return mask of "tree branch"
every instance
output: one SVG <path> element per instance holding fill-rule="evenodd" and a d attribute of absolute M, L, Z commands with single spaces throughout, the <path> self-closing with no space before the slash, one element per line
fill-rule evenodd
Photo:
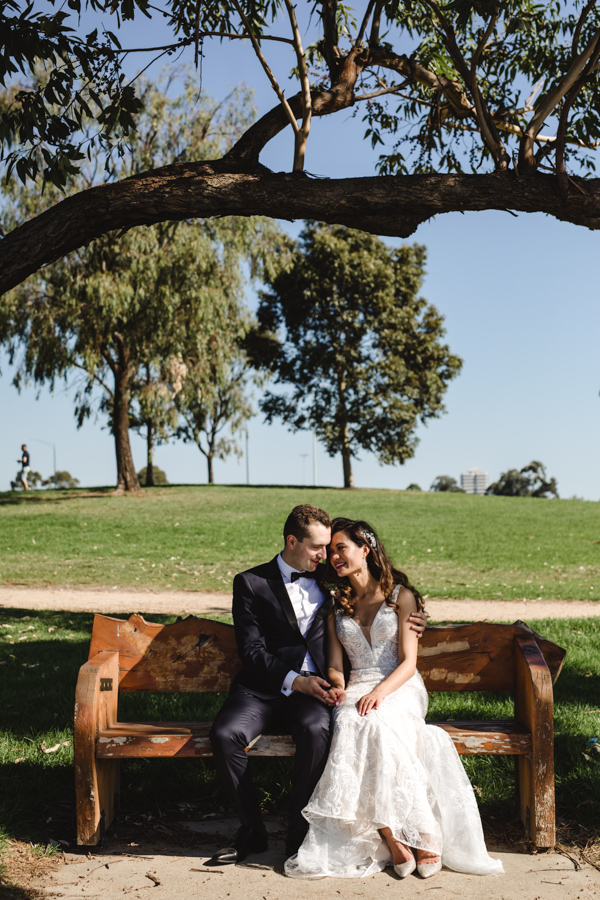
<path fill-rule="evenodd" d="M 339 67 L 341 56 L 338 44 L 339 40 L 339 36 L 336 19 L 337 7 L 337 0 L 321 0 L 321 5 L 322 9 L 321 18 L 323 26 L 323 42 L 321 51 L 328 68 L 330 80 L 332 84 L 337 81 Z"/>
<path fill-rule="evenodd" d="M 590 0 L 583 9 L 574 32 L 571 51 L 571 58 L 574 60 L 577 55 L 578 45 L 580 35 L 586 20 L 593 7 L 595 7 L 597 0 Z"/>
<path fill-rule="evenodd" d="M 479 59 L 496 22 L 498 14 L 494 13 L 482 38 L 479 42 L 470 68 L 458 47 L 454 30 L 435 0 L 424 0 L 433 11 L 440 24 L 445 37 L 444 42 L 451 57 L 459 72 L 471 90 L 474 100 L 476 117 L 478 121 L 482 138 L 496 162 L 497 167 L 500 171 L 508 168 L 509 158 L 497 132 L 488 106 L 479 88 L 476 76 L 476 70 Z"/>
<path fill-rule="evenodd" d="M 298 65 L 302 98 L 302 126 L 295 134 L 295 147 L 293 167 L 293 171 L 303 171 L 305 158 L 307 140 L 310 130 L 312 111 L 310 84 L 302 42 L 293 6 L 291 0 L 284 0 L 288 13 L 292 30 L 294 46 Z"/>
<path fill-rule="evenodd" d="M 545 121 L 554 110 L 560 101 L 580 77 L 588 61 L 594 53 L 600 39 L 600 28 L 594 34 L 584 51 L 576 58 L 566 74 L 549 93 L 532 118 L 526 129 L 520 148 L 520 162 L 524 169 L 535 170 L 534 142 Z"/>
<path fill-rule="evenodd" d="M 375 5 L 376 0 L 369 0 L 368 6 L 363 18 L 358 34 L 354 43 L 354 48 L 359 48 L 362 43 L 371 14 Z"/>
<path fill-rule="evenodd" d="M 476 175 L 427 175 L 315 180 L 291 174 L 273 173 L 260 166 L 241 172 L 238 160 L 223 160 L 178 164 L 143 173 L 117 183 L 100 185 L 69 197 L 0 239 L 0 293 L 11 289 L 37 270 L 107 232 L 165 221 L 235 215 L 244 216 L 262 215 L 284 219 L 313 219 L 342 224 L 376 234 L 409 237 L 421 223 L 443 212 L 509 208 L 520 212 L 540 212 L 593 229 L 600 229 L 600 179 L 572 179 L 585 187 L 586 197 L 571 193 L 565 198 L 556 189 L 556 177 L 540 175 L 535 179 L 517 179 L 508 174 Z"/>
<path fill-rule="evenodd" d="M 274 90 L 277 95 L 295 134 L 300 130 L 293 112 L 268 64 L 260 48 L 249 21 L 244 12 L 238 0 L 232 0 L 238 12 L 254 48 L 256 54 L 263 68 L 269 79 Z"/>
<path fill-rule="evenodd" d="M 384 0 L 378 0 L 374 12 L 369 42 L 369 46 L 372 48 L 379 46 L 379 37 L 381 22 L 381 15 L 384 5 Z"/>
<path fill-rule="evenodd" d="M 585 84 L 592 76 L 600 58 L 600 38 L 596 44 L 596 48 L 590 59 L 588 64 L 583 73 L 566 95 L 561 111 L 557 133 L 555 162 L 557 175 L 563 192 L 568 192 L 569 179 L 566 170 L 564 158 L 565 154 L 565 146 L 567 142 L 567 131 L 568 119 L 571 108 L 577 96 Z"/>

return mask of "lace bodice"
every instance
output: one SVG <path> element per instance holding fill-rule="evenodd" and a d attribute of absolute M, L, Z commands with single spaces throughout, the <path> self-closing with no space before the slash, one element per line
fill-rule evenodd
<path fill-rule="evenodd" d="M 354 677 L 365 670 L 376 670 L 387 674 L 392 671 L 399 665 L 398 650 L 398 617 L 396 611 L 384 601 L 377 612 L 370 629 L 370 644 L 363 630 L 354 619 L 338 611 L 335 618 L 336 632 L 348 655 Z M 396 588 L 393 595 L 394 600 L 399 589 Z"/>

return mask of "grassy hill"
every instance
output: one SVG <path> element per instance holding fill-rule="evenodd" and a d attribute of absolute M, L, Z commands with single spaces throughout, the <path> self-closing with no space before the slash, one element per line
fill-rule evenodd
<path fill-rule="evenodd" d="M 366 519 L 377 529 L 390 554 L 424 594 L 437 597 L 511 599 L 595 599 L 600 593 L 600 504 L 576 500 L 549 500 L 374 490 L 349 490 L 322 488 L 217 486 L 169 486 L 145 491 L 141 497 L 115 497 L 108 490 L 13 493 L 0 494 L 0 584 L 97 586 L 228 591 L 234 573 L 272 557 L 280 549 L 282 525 L 289 510 L 298 503 L 311 502 L 328 510 L 332 514 Z"/>

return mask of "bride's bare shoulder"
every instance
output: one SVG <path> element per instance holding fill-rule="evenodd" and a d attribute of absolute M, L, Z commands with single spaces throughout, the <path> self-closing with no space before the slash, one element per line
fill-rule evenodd
<path fill-rule="evenodd" d="M 398 607 L 398 612 L 405 612 L 407 613 L 414 612 L 417 607 L 416 599 L 412 591 L 408 588 L 401 585 L 397 585 L 394 594 L 394 599 Z"/>

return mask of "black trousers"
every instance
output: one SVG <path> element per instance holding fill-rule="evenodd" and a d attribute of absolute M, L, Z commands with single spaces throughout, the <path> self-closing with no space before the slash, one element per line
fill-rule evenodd
<path fill-rule="evenodd" d="M 329 708 L 314 698 L 295 692 L 289 697 L 282 695 L 274 699 L 263 699 L 242 688 L 234 688 L 215 719 L 210 735 L 210 740 L 217 771 L 232 793 L 241 824 L 251 826 L 261 822 L 260 808 L 251 777 L 248 758 L 245 749 L 254 738 L 265 731 L 275 719 L 283 718 L 296 745 L 292 791 L 290 800 L 289 831 L 305 831 L 308 825 L 300 812 L 308 801 L 323 771 L 329 749 L 331 712 Z"/>

